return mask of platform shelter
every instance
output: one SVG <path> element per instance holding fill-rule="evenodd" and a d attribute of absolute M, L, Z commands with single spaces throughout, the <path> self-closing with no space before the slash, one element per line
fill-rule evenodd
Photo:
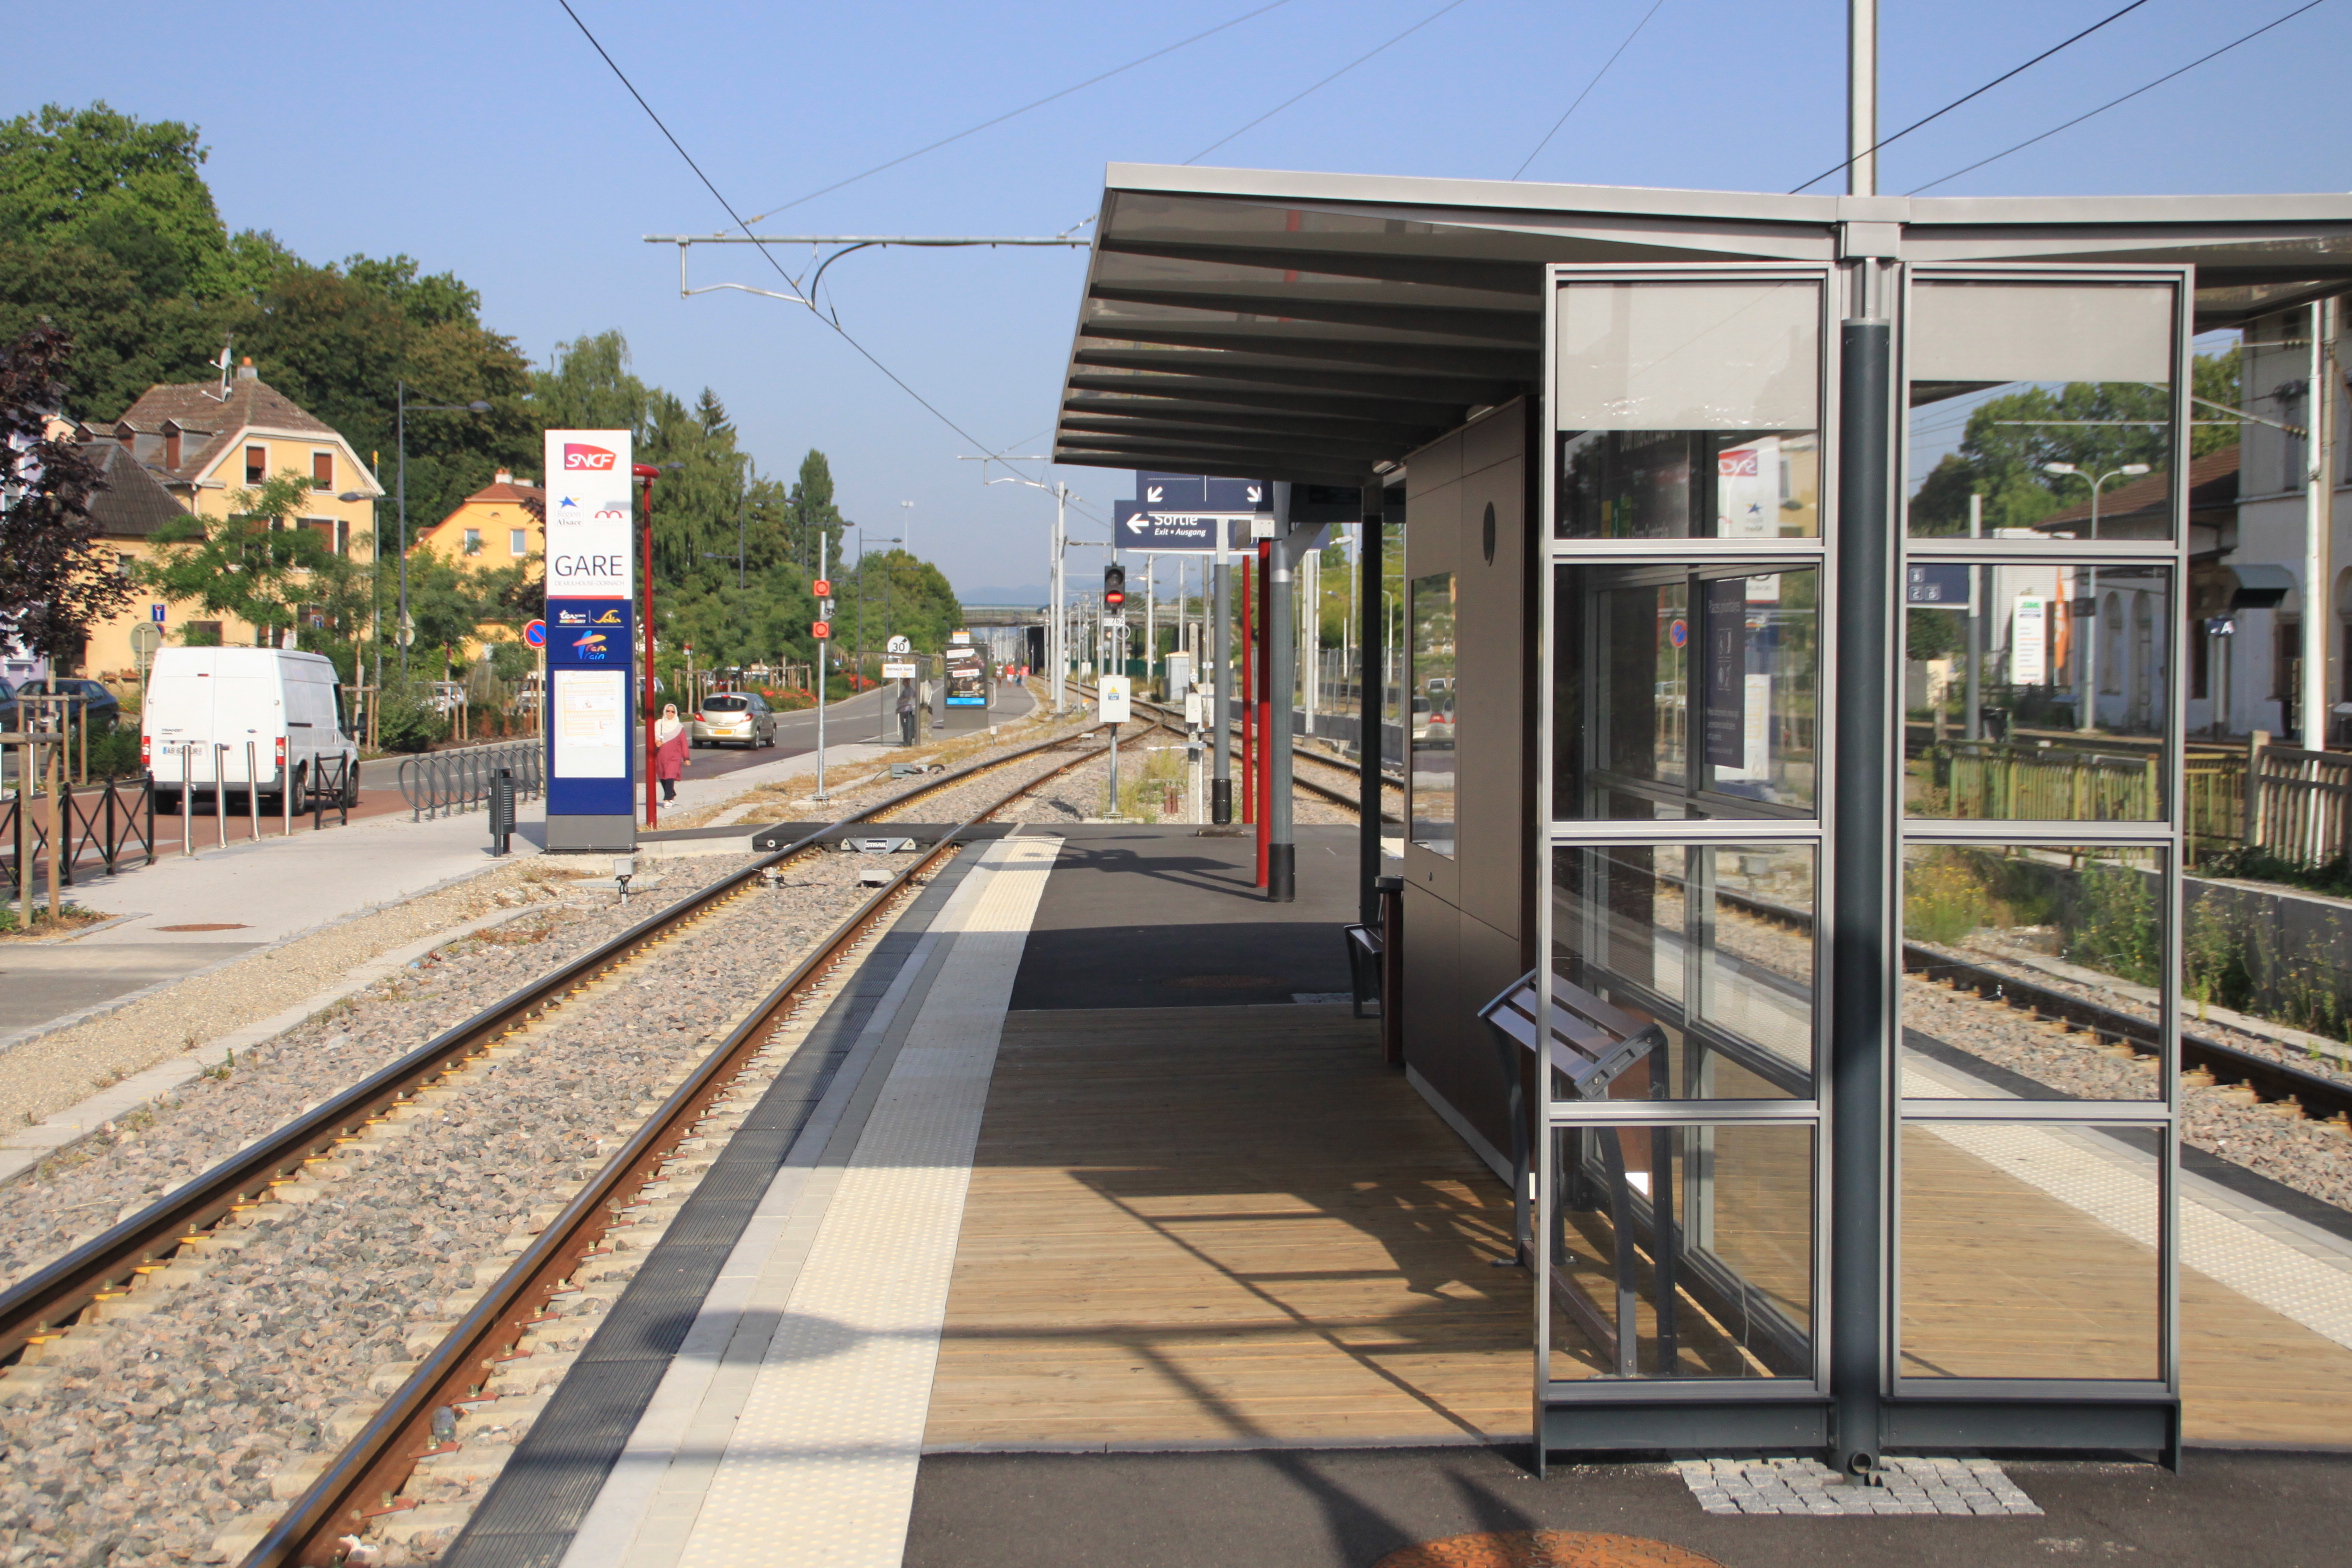
<path fill-rule="evenodd" d="M 2352 287 L 2352 197 L 1929 199 L 1762 195 L 1113 165 L 1055 438 L 1057 462 L 1272 479 L 1284 540 L 1333 515 L 1404 525 L 1411 790 L 1404 856 L 1403 1070 L 1414 1089 L 1520 1196 L 1535 1423 L 1545 1450 L 1801 1448 L 1860 1465 L 1883 1451 L 2012 1448 L 2177 1452 L 2181 1434 L 2181 808 L 2191 433 L 2236 414 L 2193 397 L 2192 338 Z M 2112 425 L 2170 498 L 2120 516 L 1996 517 L 1930 477 L 1993 398 L 2005 420 Z M 2033 975 L 2138 1009 L 2150 1049 L 2118 1054 L 2082 1034 L 2010 1038 L 2014 1014 L 1927 987 L 1940 963 L 1952 973 Z M 1906 725 L 1905 617 L 1915 606 L 1963 616 L 1968 711 L 1924 748 Z"/>

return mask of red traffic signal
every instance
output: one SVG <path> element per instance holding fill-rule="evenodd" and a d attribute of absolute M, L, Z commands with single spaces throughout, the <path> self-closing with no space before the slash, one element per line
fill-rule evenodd
<path fill-rule="evenodd" d="M 829 640 L 831 630 L 829 621 L 818 620 L 812 624 L 812 635 L 817 640 Z"/>
<path fill-rule="evenodd" d="M 811 584 L 813 596 L 819 599 L 832 598 L 831 582 L 827 579 L 817 579 Z"/>
<path fill-rule="evenodd" d="M 1124 566 L 1114 564 L 1105 567 L 1103 586 L 1102 603 L 1106 609 L 1121 609 L 1126 601 Z"/>

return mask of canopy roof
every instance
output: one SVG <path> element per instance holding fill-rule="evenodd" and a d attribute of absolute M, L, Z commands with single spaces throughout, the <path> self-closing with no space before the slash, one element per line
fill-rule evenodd
<path fill-rule="evenodd" d="M 1112 164 L 1056 429 L 1055 460 L 1066 464 L 1220 474 L 1346 486 L 1462 423 L 1474 410 L 1534 391 L 1540 375 L 1543 265 L 1550 262 L 1827 261 L 1864 254 L 1935 263 L 2005 262 L 2195 264 L 2198 329 L 2227 326 L 2352 285 L 2352 195 L 1943 199 L 1795 196 Z"/>

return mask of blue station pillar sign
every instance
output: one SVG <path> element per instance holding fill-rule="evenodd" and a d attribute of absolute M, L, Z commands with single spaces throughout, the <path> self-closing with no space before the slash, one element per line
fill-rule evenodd
<path fill-rule="evenodd" d="M 629 851 L 635 847 L 635 736 L 632 602 L 635 540 L 631 511 L 631 433 L 624 430 L 552 430 L 545 432 L 548 716 L 547 850 L 552 851 Z"/>

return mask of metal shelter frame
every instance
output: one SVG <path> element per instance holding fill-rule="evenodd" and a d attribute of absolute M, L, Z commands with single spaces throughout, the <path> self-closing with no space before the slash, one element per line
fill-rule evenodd
<path fill-rule="evenodd" d="M 1525 410 L 1526 515 L 1524 600 L 1480 609 L 1523 630 L 1510 709 L 1525 752 L 1517 822 L 1486 825 L 1485 862 L 1453 868 L 1407 837 L 1405 942 L 1447 947 L 1453 883 L 1509 877 L 1519 891 L 1514 974 L 1542 975 L 1532 1037 L 1542 1040 L 1564 995 L 1591 1030 L 1591 992 L 1556 975 L 1558 857 L 1618 848 L 1792 846 L 1814 857 L 1812 1052 L 1801 1091 L 1758 1100 L 1554 1095 L 1544 1060 L 1508 1085 L 1465 1022 L 1499 986 L 1472 975 L 1472 939 L 1423 965 L 1400 999 L 1415 1087 L 1503 1175 L 1519 1145 L 1536 1295 L 1533 1412 L 1539 1451 L 1804 1447 L 1864 1467 L 1889 1448 L 2131 1449 L 2178 1459 L 2177 1115 L 2186 485 L 2174 483 L 2168 534 L 2152 539 L 1911 537 L 1906 528 L 1910 330 L 1925 283 L 2112 285 L 2171 289 L 2171 437 L 2186 469 L 2190 337 L 2352 290 L 2352 198 L 2343 195 L 1988 199 L 1762 195 L 1113 165 L 1068 367 L 1054 460 L 1077 465 L 1252 475 L 1292 485 L 1292 515 L 1399 522 L 1418 458 Z M 1794 281 L 1818 288 L 1819 527 L 1808 537 L 1595 538 L 1555 534 L 1558 292 L 1599 282 Z M 2161 804 L 2152 820 L 1960 821 L 1905 814 L 1899 704 L 1905 571 L 1911 562 L 2139 573 L 2172 595 L 2154 655 L 2163 674 Z M 1904 1092 L 1899 955 L 1905 850 L 1990 844 L 2142 856 L 2154 869 L 2162 1023 L 2155 1092 L 2145 1099 L 1942 1098 Z M 1807 570 L 1820 582 L 1817 793 L 1806 809 L 1741 805 L 1629 820 L 1563 818 L 1553 808 L 1560 573 L 1594 567 L 1684 569 L 1692 581 Z M 1929 1376 L 1903 1358 L 1903 1135 L 1930 1127 L 2108 1140 L 2153 1152 L 2158 1355 L 2148 1377 Z M 1810 1141 L 1811 1287 L 1799 1366 L 1783 1375 L 1677 1376 L 1552 1374 L 1554 1202 L 1580 1170 L 1559 1151 L 1644 1131 L 1704 1172 L 1709 1127 L 1801 1130 Z M 1674 1205 L 1695 1202 L 1662 1153 L 1650 1161 L 1655 1190 L 1617 1192 L 1653 1252 L 1678 1247 Z M 1627 1160 L 1596 1155 L 1591 1170 L 1625 1188 Z M 1364 908 L 1374 907 L 1375 849 L 1364 862 Z M 1658 1285 L 1670 1321 L 1681 1285 Z"/>

